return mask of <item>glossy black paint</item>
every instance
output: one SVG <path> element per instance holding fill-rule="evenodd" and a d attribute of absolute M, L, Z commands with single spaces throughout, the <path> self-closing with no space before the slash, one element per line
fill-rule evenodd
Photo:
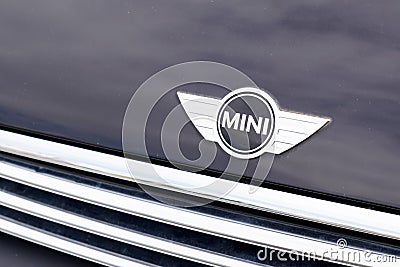
<path fill-rule="evenodd" d="M 400 118 L 400 32 L 398 28 L 400 21 L 400 3 L 396 1 L 218 1 L 134 1 L 78 0 L 62 1 L 40 0 L 9 0 L 0 2 L 0 123 L 120 150 L 122 121 L 129 99 L 142 82 L 158 71 L 173 64 L 196 60 L 209 60 L 228 64 L 246 73 L 261 87 L 267 88 L 279 101 L 282 107 L 302 112 L 332 117 L 334 123 L 298 147 L 276 158 L 268 181 L 363 200 L 400 207 Z"/>
<path fill-rule="evenodd" d="M 0 255 L 2 266 L 13 267 L 48 266 L 73 267 L 77 266 L 82 267 L 99 267 L 100 265 L 83 260 L 76 257 L 73 257 L 57 251 L 52 250 L 47 248 L 0 232 Z"/>

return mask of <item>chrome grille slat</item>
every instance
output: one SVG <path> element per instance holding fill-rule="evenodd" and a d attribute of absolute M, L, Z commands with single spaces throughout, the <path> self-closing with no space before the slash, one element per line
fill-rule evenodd
<path fill-rule="evenodd" d="M 255 193 L 249 194 L 251 188 L 245 184 L 237 184 L 231 192 L 219 200 L 225 202 L 292 217 L 319 223 L 385 237 L 400 240 L 400 216 L 394 214 L 308 197 L 274 190 L 266 188 L 259 188 Z M 132 180 L 124 158 L 54 142 L 10 132 L 0 129 L 0 150 L 6 152 L 76 169 L 108 176 L 118 179 Z M 146 167 L 142 167 L 149 163 L 135 161 L 137 168 L 135 175 L 135 181 L 141 183 L 164 188 L 211 199 L 215 197 L 212 192 L 194 191 L 184 191 L 180 189 L 164 185 L 154 184 L 151 175 L 145 172 Z M 171 174 L 171 179 L 176 179 L 175 184 L 182 182 L 190 184 L 189 188 L 195 187 L 196 183 L 205 179 L 215 180 L 216 178 L 155 165 L 154 167 Z M 180 179 L 183 175 L 186 179 Z"/>
<path fill-rule="evenodd" d="M 0 167 L 2 171 L 2 177 L 29 186 L 71 198 L 76 199 L 118 211 L 185 228 L 209 234 L 256 245 L 273 247 L 284 250 L 309 251 L 315 251 L 317 255 L 322 257 L 324 252 L 330 250 L 335 244 L 328 242 L 281 232 L 270 229 L 224 219 L 184 209 L 176 208 L 159 203 L 124 195 L 66 180 L 47 174 L 40 173 L 4 162 L 0 162 Z M 353 253 L 360 250 L 350 247 L 345 249 L 348 253 Z M 8 205 L 13 205 L 12 201 L 8 201 Z M 40 216 L 37 211 L 35 214 Z"/>
<path fill-rule="evenodd" d="M 164 253 L 170 255 L 187 259 L 205 264 L 224 266 L 259 266 L 259 265 L 234 259 L 229 257 L 212 253 L 196 248 L 186 246 L 169 241 L 147 236 L 146 234 L 130 231 L 77 215 L 41 204 L 4 192 L 0 192 L 0 204 L 38 217 L 81 230 L 129 244 Z"/>
<path fill-rule="evenodd" d="M 123 266 L 142 267 L 149 266 L 149 263 L 140 262 L 110 253 L 76 242 L 52 234 L 46 233 L 37 229 L 22 224 L 4 217 L 0 215 L 0 231 L 10 234 L 35 243 L 63 252 L 101 264 L 107 266 Z"/>
<path fill-rule="evenodd" d="M 282 251 L 313 252 L 311 256 L 333 265 L 370 266 L 364 257 L 358 263 L 347 259 L 332 260 L 326 252 L 336 248 L 336 242 L 342 231 L 350 244 L 340 252 L 351 254 L 370 252 L 374 255 L 390 257 L 400 255 L 400 216 L 394 214 L 283 192 L 261 187 L 251 195 L 248 185 L 239 183 L 232 191 L 217 202 L 206 206 L 188 209 L 170 206 L 154 200 L 143 192 L 130 178 L 124 158 L 0 130 L 0 151 L 7 152 L 0 155 L 0 205 L 11 212 L 11 217 L 0 217 L 24 229 L 33 229 L 36 225 L 12 216 L 12 212 L 41 221 L 49 226 L 24 232 L 29 240 L 34 231 L 79 245 L 82 240 L 79 235 L 69 240 L 68 233 L 80 232 L 83 237 L 89 236 L 100 243 L 93 242 L 87 255 L 77 255 L 93 261 L 89 253 L 99 251 L 132 263 L 142 264 L 144 259 L 153 264 L 152 253 L 167 261 L 173 259 L 195 265 L 232 266 L 250 266 L 282 263 L 276 260 L 259 262 L 256 255 L 261 247 Z M 194 185 L 198 179 L 219 179 L 211 177 L 168 168 L 174 180 L 183 178 L 184 182 Z M 161 185 L 160 193 L 170 198 L 172 191 L 214 199 L 212 193 L 193 190 L 182 190 L 169 186 Z M 142 166 L 143 162 L 137 162 L 136 181 L 153 186 L 151 177 Z M 50 225 L 67 233 L 64 237 L 55 235 Z M 144 253 L 141 258 L 120 250 L 126 248 L 131 252 Z M 208 240 L 225 245 L 228 249 L 215 245 L 210 245 Z M 3 230 L 17 235 L 9 223 L 10 229 Z M 307 266 L 318 265 L 318 262 L 307 262 Z M 39 237 L 33 242 L 44 243 Z M 121 261 L 116 266 L 127 266 Z M 160 228 L 160 233 L 150 229 Z M 121 179 L 129 181 L 122 185 Z M 308 222 L 311 226 L 304 229 Z M 59 249 L 55 241 L 54 248 Z M 73 254 L 67 248 L 65 252 Z M 157 168 L 167 168 L 153 165 Z"/>
<path fill-rule="evenodd" d="M 0 213 L 0 217 L 19 225 L 23 226 L 45 235 L 53 236 L 58 239 L 65 240 L 71 243 L 91 248 L 95 251 L 99 251 L 122 259 L 127 262 L 115 262 L 105 263 L 108 261 L 100 258 L 95 260 L 109 266 L 130 266 L 135 263 L 139 263 L 148 266 L 163 266 L 167 265 L 191 267 L 201 267 L 206 265 L 176 257 L 150 250 L 137 246 L 130 245 L 125 243 L 121 243 L 115 240 L 94 234 L 48 220 L 15 210 L 1 205 Z M 66 247 L 66 252 L 73 255 L 75 251 L 69 252 L 70 248 Z M 89 256 L 88 260 L 93 260 Z"/>
<path fill-rule="evenodd" d="M 126 240 L 126 244 L 132 244 L 140 240 L 142 235 L 148 240 L 164 240 L 176 245 L 175 253 L 178 256 L 184 252 L 186 247 L 196 249 L 200 252 L 208 252 L 202 254 L 215 255 L 222 255 L 226 260 L 220 259 L 219 263 L 225 266 L 224 262 L 235 262 L 235 265 L 242 265 L 247 262 L 254 263 L 258 263 L 256 252 L 262 248 L 231 240 L 209 235 L 179 227 L 127 214 L 58 195 L 20 184 L 4 179 L 0 179 L 0 192 L 9 195 L 23 199 L 27 206 L 16 205 L 21 201 L 7 201 L 6 203 L 1 201 L 4 205 L 28 214 L 34 214 L 39 217 L 46 217 L 48 221 L 55 221 L 61 224 L 80 229 L 89 229 L 85 232 L 99 232 L 99 235 L 112 239 L 115 235 L 115 231 L 97 231 L 102 228 L 90 228 L 91 222 L 87 225 L 82 225 L 70 220 L 70 222 L 63 222 L 63 217 L 55 216 L 56 213 L 48 213 L 44 216 L 40 215 L 43 205 L 47 210 L 49 208 L 81 218 L 85 218 L 118 230 L 125 230 L 125 232 L 134 232 L 139 239 L 135 239 L 131 240 L 124 235 L 121 239 Z M 186 254 L 195 261 L 210 262 L 211 257 L 196 259 L 199 253 L 191 250 L 196 253 Z M 153 248 L 153 251 L 167 253 L 170 249 L 162 246 L 157 249 L 156 242 L 153 244 L 146 244 Z M 26 208 L 33 206 L 37 207 L 37 209 Z M 237 261 L 231 261 L 228 259 L 237 259 Z M 164 241 L 163 245 L 170 245 Z M 141 243 L 137 245 L 144 247 Z M 4 200 L 10 199 L 8 196 Z M 32 201 L 34 205 L 28 203 Z M 78 180 L 82 182 L 85 180 Z"/>

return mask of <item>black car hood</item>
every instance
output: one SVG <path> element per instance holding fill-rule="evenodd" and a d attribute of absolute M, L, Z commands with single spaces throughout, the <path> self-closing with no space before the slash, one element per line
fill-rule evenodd
<path fill-rule="evenodd" d="M 261 87 L 267 88 L 279 101 L 282 107 L 301 112 L 331 117 L 333 121 L 328 127 L 294 149 L 276 157 L 268 181 L 310 190 L 400 207 L 400 74 L 400 6 L 398 2 L 354 1 L 295 1 L 291 2 L 241 1 L 140 1 L 88 1 L 15 0 L 0 2 L 0 123 L 121 151 L 122 122 L 129 100 L 139 86 L 150 76 L 164 68 L 182 62 L 197 60 L 207 60 L 219 62 L 235 67 L 248 75 Z"/>

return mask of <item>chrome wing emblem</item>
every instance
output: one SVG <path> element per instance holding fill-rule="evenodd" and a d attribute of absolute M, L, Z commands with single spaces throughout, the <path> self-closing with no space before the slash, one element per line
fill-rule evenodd
<path fill-rule="evenodd" d="M 271 129 L 274 133 L 272 138 L 270 144 L 263 148 L 262 153 L 267 153 L 280 154 L 294 147 L 307 139 L 331 121 L 330 118 L 319 117 L 311 115 L 302 114 L 290 111 L 282 110 L 278 107 L 277 103 L 263 91 L 253 88 L 243 88 L 238 91 L 245 92 L 249 91 L 262 94 L 267 97 L 266 101 L 272 106 L 272 110 L 275 118 L 271 123 Z M 219 99 L 182 92 L 178 92 L 178 97 L 187 115 L 199 133 L 208 141 L 217 142 L 223 146 L 224 142 L 221 142 L 221 135 L 218 134 L 218 125 L 221 118 L 221 108 L 228 100 L 233 98 L 231 94 L 238 94 L 235 90 L 222 99 Z M 234 121 L 230 117 L 230 127 L 236 127 L 240 131 L 240 125 L 245 124 L 240 122 Z M 250 159 L 260 155 L 260 154 L 249 153 L 249 156 L 243 156 L 238 157 Z M 234 149 L 224 149 L 226 152 L 235 154 Z M 246 131 L 245 125 L 241 130 Z M 252 126 L 257 126 L 254 122 Z M 236 119 L 241 117 L 236 116 Z"/>

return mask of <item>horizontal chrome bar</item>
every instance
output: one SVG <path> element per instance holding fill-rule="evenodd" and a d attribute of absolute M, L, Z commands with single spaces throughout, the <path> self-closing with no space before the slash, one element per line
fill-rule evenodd
<path fill-rule="evenodd" d="M 234 189 L 218 200 L 226 202 L 293 217 L 380 236 L 396 239 L 400 239 L 400 216 L 393 214 L 347 205 L 265 188 L 260 188 L 254 192 L 250 185 L 224 180 L 223 183 Z M 125 158 L 54 142 L 6 131 L 0 129 L 0 150 L 11 153 L 64 166 L 121 179 L 132 180 Z M 158 172 L 168 174 L 173 184 L 183 186 L 178 188 L 156 183 L 151 173 L 147 172 L 150 164 L 131 160 L 129 164 L 136 166 L 133 174 L 136 182 L 212 199 L 219 197 L 213 194 L 215 193 L 196 188 L 204 184 L 210 184 L 218 178 L 188 172 L 157 165 L 150 165 Z M 182 187 L 194 189 L 182 191 Z"/>
<path fill-rule="evenodd" d="M 126 213 L 169 224 L 221 237 L 261 246 L 269 246 L 267 247 L 288 251 L 312 252 L 315 257 L 329 261 L 333 261 L 326 253 L 337 249 L 336 244 L 282 232 L 254 225 L 237 222 L 223 218 L 207 215 L 187 209 L 173 207 L 158 202 L 146 200 L 116 193 L 95 187 L 80 184 L 51 175 L 43 174 L 8 163 L 0 162 L 1 177 L 29 186 L 89 203 Z M 364 251 L 350 247 L 340 250 L 348 255 L 354 255 L 354 253 L 364 253 Z M 344 259 L 339 263 L 350 265 L 369 265 L 367 261 L 353 262 L 349 260 Z M 13 206 L 12 201 L 10 198 L 7 202 Z M 42 211 L 32 210 L 36 214 Z M 80 227 L 84 227 L 80 223 Z"/>
<path fill-rule="evenodd" d="M 258 266 L 260 265 L 246 262 L 200 249 L 183 245 L 166 240 L 149 236 L 145 234 L 127 230 L 107 224 L 54 208 L 38 203 L 4 192 L 0 192 L 0 204 L 13 209 L 47 220 L 77 229 L 136 246 L 170 255 L 205 264 L 215 266 Z"/>
<path fill-rule="evenodd" d="M 19 223 L 0 216 L 0 231 L 4 232 L 9 234 L 56 250 L 94 262 L 107 266 L 138 266 L 150 266 L 147 264 L 133 261 L 124 257 L 120 257 L 114 254 L 108 253 L 102 250 L 98 250 L 89 246 L 82 244 L 51 234 L 43 232 L 39 230 Z"/>

